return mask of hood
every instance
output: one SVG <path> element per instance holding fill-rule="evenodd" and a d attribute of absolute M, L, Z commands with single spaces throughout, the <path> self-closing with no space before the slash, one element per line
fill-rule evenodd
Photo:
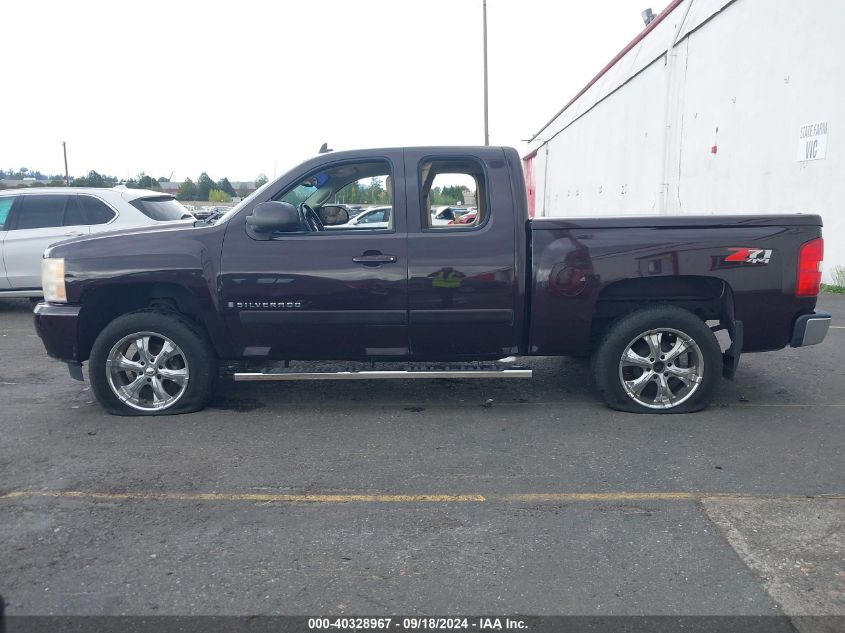
<path fill-rule="evenodd" d="M 72 253 L 79 248 L 88 250 L 100 246 L 111 245 L 116 239 L 123 238 L 118 241 L 130 241 L 134 244 L 138 241 L 169 239 L 171 235 L 177 239 L 183 234 L 208 228 L 201 225 L 196 227 L 194 219 L 161 222 L 151 225 L 105 231 L 73 237 L 56 243 L 47 248 L 44 257 L 63 257 L 67 253 Z"/>

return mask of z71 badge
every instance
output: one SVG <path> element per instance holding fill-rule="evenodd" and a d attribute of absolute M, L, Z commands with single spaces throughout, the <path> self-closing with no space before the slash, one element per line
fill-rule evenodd
<path fill-rule="evenodd" d="M 744 248 L 728 248 L 733 253 L 724 258 L 724 262 L 731 262 L 755 264 L 768 264 L 771 259 L 773 251 L 770 249 Z"/>

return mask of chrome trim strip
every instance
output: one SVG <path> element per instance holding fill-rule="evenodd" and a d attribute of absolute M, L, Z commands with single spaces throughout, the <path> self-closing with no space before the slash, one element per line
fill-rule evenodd
<path fill-rule="evenodd" d="M 256 372 L 234 373 L 234 381 L 291 381 L 314 380 L 353 380 L 376 379 L 422 379 L 445 378 L 533 378 L 533 369 L 505 369 L 503 370 L 411 371 L 403 370 L 372 370 L 351 372 L 347 371 L 337 372 L 298 372 L 270 373 Z"/>

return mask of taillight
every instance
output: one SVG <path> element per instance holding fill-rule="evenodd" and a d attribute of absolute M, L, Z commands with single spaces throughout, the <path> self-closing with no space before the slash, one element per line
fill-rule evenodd
<path fill-rule="evenodd" d="M 824 241 L 821 237 L 802 244 L 799 254 L 796 288 L 795 296 L 815 296 L 819 294 L 822 275 L 821 269 L 824 253 Z"/>

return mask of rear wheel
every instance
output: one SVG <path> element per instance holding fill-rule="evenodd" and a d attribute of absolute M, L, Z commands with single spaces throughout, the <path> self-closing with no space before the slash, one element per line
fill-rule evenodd
<path fill-rule="evenodd" d="M 688 311 L 672 306 L 656 306 L 637 311 L 621 319 L 611 326 L 593 356 L 593 370 L 595 381 L 609 407 L 619 410 L 641 413 L 682 413 L 700 410 L 707 405 L 719 380 L 722 366 L 719 343 L 711 330 L 699 317 Z"/>
<path fill-rule="evenodd" d="M 192 412 L 202 409 L 210 398 L 217 374 L 217 362 L 207 338 L 193 323 L 175 313 L 146 310 L 120 316 L 105 327 L 93 345 L 89 365 L 89 373 L 92 389 L 98 401 L 108 412 L 118 415 L 162 415 Z"/>

